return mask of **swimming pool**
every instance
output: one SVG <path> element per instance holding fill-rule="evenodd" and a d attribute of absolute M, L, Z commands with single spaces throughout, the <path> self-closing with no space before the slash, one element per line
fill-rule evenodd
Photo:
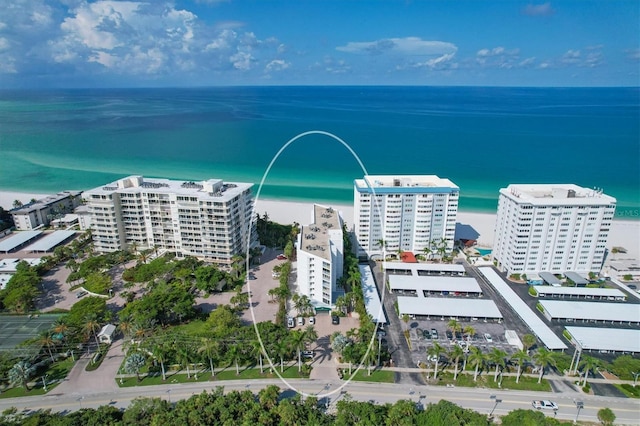
<path fill-rule="evenodd" d="M 489 255 L 491 254 L 492 250 L 493 249 L 489 249 L 475 248 L 475 250 L 479 252 L 480 255 L 484 257 L 484 256 Z"/>

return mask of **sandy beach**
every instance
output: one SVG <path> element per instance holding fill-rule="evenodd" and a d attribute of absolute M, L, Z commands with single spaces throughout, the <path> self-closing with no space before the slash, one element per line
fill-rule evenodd
<path fill-rule="evenodd" d="M 280 223 L 291 223 L 296 222 L 303 225 L 311 224 L 313 203 L 260 199 L 255 202 L 255 212 L 262 216 L 266 211 L 270 220 Z M 495 214 L 467 212 L 459 211 L 457 216 L 458 228 L 460 232 L 473 234 L 477 233 L 478 246 L 489 248 L 493 246 L 495 219 Z M 617 247 L 624 247 L 627 251 L 626 258 L 633 259 L 640 259 L 640 221 L 614 220 L 609 235 L 608 248 Z M 0 206 L 8 210 L 12 208 L 13 203 L 16 199 L 26 204 L 33 198 L 41 198 L 50 194 L 40 194 L 5 191 L 0 191 Z M 349 229 L 353 224 L 353 205 L 337 204 L 331 204 L 330 206 L 340 211 Z"/>

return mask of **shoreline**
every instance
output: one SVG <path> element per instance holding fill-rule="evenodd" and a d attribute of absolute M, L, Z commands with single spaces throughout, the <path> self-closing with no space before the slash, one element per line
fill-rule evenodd
<path fill-rule="evenodd" d="M 270 199 L 261 198 L 255 201 L 254 212 L 262 216 L 266 212 L 272 221 L 285 224 L 296 222 L 302 225 L 308 225 L 312 222 L 313 202 Z M 490 213 L 459 210 L 457 216 L 458 229 L 456 233 L 458 237 L 465 237 L 459 233 L 479 234 L 476 239 L 480 248 L 491 248 L 493 244 L 496 213 Z M 610 232 L 607 247 L 610 251 L 612 247 L 624 247 L 627 251 L 626 258 L 635 259 L 640 259 L 640 221 L 614 218 Z M 14 200 L 19 200 L 25 204 L 33 198 L 39 199 L 49 195 L 29 192 L 5 191 L 0 190 L 0 206 L 7 210 L 11 209 Z M 316 204 L 331 206 L 340 211 L 344 221 L 350 229 L 353 224 L 353 214 L 354 208 L 352 204 L 336 203 L 320 203 Z"/>

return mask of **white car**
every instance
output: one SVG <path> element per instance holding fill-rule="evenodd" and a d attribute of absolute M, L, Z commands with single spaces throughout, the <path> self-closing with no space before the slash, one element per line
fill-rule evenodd
<path fill-rule="evenodd" d="M 484 333 L 484 337 L 487 342 L 489 343 L 493 342 L 492 337 L 489 333 Z"/>
<path fill-rule="evenodd" d="M 310 317 L 309 319 L 309 323 L 313 325 L 317 322 L 316 321 L 315 317 Z"/>
<path fill-rule="evenodd" d="M 557 404 L 551 401 L 547 400 L 533 400 L 532 402 L 532 406 L 536 409 L 540 410 L 541 409 L 545 409 L 558 410 L 558 408 Z"/>

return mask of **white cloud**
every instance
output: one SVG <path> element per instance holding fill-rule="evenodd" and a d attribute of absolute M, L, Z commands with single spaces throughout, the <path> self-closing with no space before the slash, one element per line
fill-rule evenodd
<path fill-rule="evenodd" d="M 10 48 L 10 43 L 8 39 L 3 37 L 0 37 L 0 52 L 7 50 Z"/>
<path fill-rule="evenodd" d="M 491 48 L 484 48 L 477 51 L 475 60 L 477 64 L 483 67 L 490 67 L 508 69 L 514 68 L 520 66 L 521 62 L 519 59 L 520 50 L 517 48 L 508 50 L 501 46 Z"/>
<path fill-rule="evenodd" d="M 550 16 L 554 14 L 555 10 L 551 6 L 549 2 L 541 4 L 533 4 L 529 4 L 524 8 L 523 13 L 530 16 Z"/>
<path fill-rule="evenodd" d="M 286 69 L 290 67 L 290 63 L 284 60 L 280 59 L 275 59 L 277 60 L 273 60 L 267 64 L 265 68 L 267 72 L 276 71 L 281 71 Z"/>
<path fill-rule="evenodd" d="M 336 50 L 348 53 L 376 55 L 389 54 L 393 54 L 407 56 L 438 56 L 453 54 L 457 51 L 457 47 L 453 44 L 448 42 L 423 40 L 417 37 L 408 37 L 404 38 L 391 38 L 365 42 L 349 42 L 343 46 L 338 46 Z"/>
<path fill-rule="evenodd" d="M 633 61 L 640 61 L 640 48 L 636 48 L 634 49 L 629 49 L 625 50 L 626 58 Z"/>
<path fill-rule="evenodd" d="M 233 67 L 239 70 L 246 71 L 251 69 L 252 63 L 254 59 L 250 53 L 246 52 L 238 52 L 230 57 L 230 61 L 233 65 Z"/>

